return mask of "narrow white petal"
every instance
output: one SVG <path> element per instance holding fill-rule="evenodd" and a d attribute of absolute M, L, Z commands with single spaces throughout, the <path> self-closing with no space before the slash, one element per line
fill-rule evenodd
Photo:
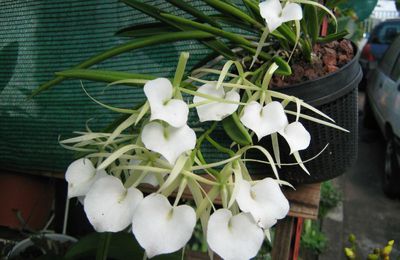
<path fill-rule="evenodd" d="M 283 9 L 281 14 L 282 22 L 285 22 L 295 20 L 301 20 L 303 16 L 303 14 L 302 9 L 300 5 L 295 3 L 287 3 Z"/>
<path fill-rule="evenodd" d="M 179 128 L 175 128 L 170 126 L 164 127 L 160 123 L 156 122 L 151 122 L 143 128 L 141 136 L 143 142 L 146 148 L 155 152 L 159 153 L 166 158 L 168 162 L 172 165 L 174 164 L 176 160 L 181 154 L 194 148 L 196 143 L 196 136 L 194 131 L 190 127 L 186 125 Z"/>
<path fill-rule="evenodd" d="M 230 210 L 224 209 L 219 209 L 210 216 L 207 229 L 207 242 L 211 249 L 225 260 L 238 260 L 249 259 L 256 256 L 263 242 L 264 238 L 262 229 L 258 227 L 252 218 L 248 213 L 243 213 L 233 216 Z"/>
<path fill-rule="evenodd" d="M 217 102 L 212 102 L 207 104 L 201 105 L 196 107 L 199 118 L 201 122 L 210 121 L 220 121 L 226 117 L 230 115 L 237 110 L 238 106 L 237 104 L 232 104 Z M 223 98 L 229 101 L 233 101 L 238 102 L 240 101 L 240 95 L 236 91 L 232 90 L 226 93 L 223 88 L 216 89 L 216 84 L 206 84 L 198 88 L 198 92 L 219 98 Z M 207 100 L 208 99 L 198 96 L 194 96 L 193 103 L 199 103 Z"/>
<path fill-rule="evenodd" d="M 258 103 L 254 101 L 245 106 L 243 115 L 240 120 L 247 127 L 255 132 L 259 140 L 265 136 L 280 131 L 285 128 L 288 124 L 287 117 L 282 106 L 280 102 L 274 101 L 269 103 L 263 107 Z"/>
<path fill-rule="evenodd" d="M 140 245 L 145 249 L 146 253 L 149 258 L 162 254 L 172 253 L 182 248 L 189 240 L 193 232 L 196 222 L 196 215 L 194 209 L 186 205 L 172 207 L 167 198 L 160 194 L 151 194 L 142 200 L 133 215 L 132 222 L 132 231 Z"/>
<path fill-rule="evenodd" d="M 187 105 L 183 100 L 172 99 L 173 87 L 171 83 L 168 79 L 164 78 L 159 78 L 154 80 L 149 81 L 145 84 L 144 89 L 145 94 L 150 104 L 151 116 L 150 120 L 155 120 L 157 119 L 162 120 L 175 127 L 180 127 L 186 124 L 188 116 L 189 110 Z"/>
<path fill-rule="evenodd" d="M 305 128 L 300 122 L 294 122 L 285 127 L 284 131 L 280 131 L 280 134 L 285 138 L 289 145 L 291 152 L 292 153 L 297 151 L 306 149 L 309 145 L 311 140 L 311 136 L 307 130 Z"/>
<path fill-rule="evenodd" d="M 269 31 L 272 32 L 282 24 L 281 14 L 282 10 L 282 8 L 281 4 L 279 0 L 267 0 L 259 4 L 261 17 L 262 16 L 264 18 L 267 24 Z"/>
<path fill-rule="evenodd" d="M 118 178 L 111 176 L 106 176 L 99 179 L 94 183 L 84 200 L 84 209 L 89 221 L 97 232 L 119 232 L 126 228 L 131 222 L 132 216 L 137 206 L 143 197 L 142 193 L 137 189 L 132 187 L 126 190 Z"/>
<path fill-rule="evenodd" d="M 68 183 L 68 197 L 70 198 L 74 197 L 85 196 L 88 191 L 92 185 L 98 178 L 106 175 L 105 170 L 96 171 L 91 161 L 85 158 L 81 158 L 71 163 L 67 169 L 65 176 L 65 178 Z"/>
<path fill-rule="evenodd" d="M 270 178 L 265 178 L 252 187 L 249 182 L 243 180 L 236 199 L 240 209 L 244 212 L 249 212 L 261 228 L 269 228 L 275 224 L 279 218 L 280 219 L 286 216 L 289 211 L 289 203 L 283 194 L 277 182 Z"/>

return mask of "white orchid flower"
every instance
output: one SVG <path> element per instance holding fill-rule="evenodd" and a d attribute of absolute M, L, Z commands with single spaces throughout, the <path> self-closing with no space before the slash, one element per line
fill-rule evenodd
<path fill-rule="evenodd" d="M 309 145 L 311 140 L 311 136 L 309 133 L 300 122 L 296 121 L 296 122 L 291 123 L 285 127 L 286 128 L 279 132 L 285 139 L 287 141 L 291 151 L 291 154 L 297 151 L 306 149 Z"/>
<path fill-rule="evenodd" d="M 237 104 L 226 103 L 218 102 L 213 102 L 202 105 L 196 107 L 200 122 L 211 121 L 220 121 L 226 117 L 230 115 L 236 111 L 239 105 Z M 215 84 L 206 84 L 198 88 L 197 92 L 224 99 L 231 101 L 240 102 L 240 96 L 234 89 L 226 93 L 223 87 L 217 89 Z M 194 104 L 202 102 L 207 101 L 207 99 L 199 96 L 194 96 L 193 102 Z"/>
<path fill-rule="evenodd" d="M 194 148 L 196 143 L 196 134 L 189 126 L 185 125 L 179 128 L 175 128 L 171 126 L 164 126 L 158 122 L 151 122 L 144 126 L 141 135 L 142 141 L 146 148 L 152 151 L 160 153 L 172 166 L 181 154 Z"/>
<path fill-rule="evenodd" d="M 150 105 L 151 115 L 150 121 L 158 119 L 162 120 L 174 127 L 181 127 L 185 125 L 187 121 L 188 117 L 189 109 L 187 105 L 184 101 L 176 99 L 172 99 L 173 93 L 173 87 L 171 83 L 168 79 L 164 78 L 157 78 L 157 79 L 149 81 L 144 85 L 144 92 L 147 98 Z"/>
<path fill-rule="evenodd" d="M 143 194 L 137 189 L 133 187 L 126 189 L 118 178 L 108 175 L 97 180 L 93 185 L 85 197 L 84 202 L 84 209 L 89 221 L 97 232 L 118 232 L 128 227 L 131 222 L 132 216 L 138 204 L 143 198 Z"/>
<path fill-rule="evenodd" d="M 277 220 L 285 217 L 289 211 L 289 203 L 288 201 L 282 192 L 277 182 L 271 178 L 265 178 L 253 186 L 251 186 L 249 182 L 245 180 L 241 181 L 238 193 L 236 199 L 240 209 L 244 212 L 250 213 L 253 217 L 256 223 L 262 228 L 267 229 L 276 224 Z"/>
<path fill-rule="evenodd" d="M 90 160 L 85 158 L 81 158 L 71 163 L 67 169 L 65 176 L 65 178 L 68 183 L 68 198 L 85 196 L 88 191 L 93 184 L 98 178 L 103 177 L 107 175 L 104 170 L 97 171 Z"/>
<path fill-rule="evenodd" d="M 285 128 L 288 124 L 288 120 L 283 107 L 280 102 L 274 101 L 269 103 L 263 107 L 261 104 L 255 101 L 252 101 L 244 107 L 244 111 L 243 115 L 240 119 L 243 124 L 248 128 L 255 132 L 259 140 L 265 136 L 280 131 Z"/>
<path fill-rule="evenodd" d="M 157 255 L 175 252 L 185 246 L 191 237 L 196 223 L 196 213 L 192 207 L 185 205 L 177 206 L 175 207 L 171 205 L 166 197 L 160 194 L 151 194 L 142 200 L 133 215 L 132 222 L 132 231 L 140 245 L 145 249 L 146 253 L 149 258 L 153 257 Z"/>
<path fill-rule="evenodd" d="M 261 16 L 265 19 L 267 25 L 270 32 L 272 32 L 282 24 L 282 23 L 294 20 L 301 20 L 303 16 L 302 9 L 299 4 L 287 2 L 283 8 L 279 0 L 267 0 L 259 4 L 260 12 Z"/>
<path fill-rule="evenodd" d="M 249 259 L 255 257 L 260 249 L 264 239 L 264 235 L 262 229 L 255 223 L 250 214 L 246 213 L 239 213 L 238 215 L 232 216 L 231 210 L 223 209 L 219 209 L 210 216 L 207 229 L 207 242 L 211 249 L 225 260 L 238 260 Z"/>

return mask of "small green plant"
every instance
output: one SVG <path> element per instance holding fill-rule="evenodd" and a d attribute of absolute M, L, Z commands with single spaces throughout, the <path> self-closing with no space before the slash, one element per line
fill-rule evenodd
<path fill-rule="evenodd" d="M 304 229 L 303 234 L 301 240 L 301 244 L 303 247 L 308 249 L 318 254 L 322 253 L 326 248 L 328 240 L 326 236 L 323 232 L 320 231 L 320 226 L 318 222 L 317 221 L 313 221 L 308 219 L 309 220 L 305 220 L 304 225 Z"/>
<path fill-rule="evenodd" d="M 328 181 L 321 184 L 321 197 L 319 211 L 319 216 L 322 220 L 330 210 L 336 207 L 341 200 L 342 200 L 342 196 L 340 192 L 334 187 L 330 181 Z"/>
<path fill-rule="evenodd" d="M 394 240 L 389 240 L 386 246 L 382 248 L 377 248 L 373 249 L 372 253 L 368 254 L 367 258 L 365 259 L 370 260 L 390 260 L 390 255 L 392 251 L 394 244 Z M 358 257 L 357 250 L 357 242 L 356 238 L 354 234 L 350 234 L 348 238 L 349 243 L 350 241 L 351 247 L 346 247 L 344 248 L 344 252 L 347 258 L 347 259 L 352 260 L 361 259 L 359 255 Z"/>
<path fill-rule="evenodd" d="M 325 234 L 321 230 L 321 221 L 327 214 L 330 210 L 336 207 L 342 198 L 341 193 L 334 187 L 330 181 L 328 181 L 321 184 L 321 195 L 319 211 L 319 220 L 305 220 L 304 225 L 304 230 L 302 235 L 301 242 L 302 247 L 312 251 L 316 254 L 321 254 L 325 250 L 327 246 L 328 240 Z"/>

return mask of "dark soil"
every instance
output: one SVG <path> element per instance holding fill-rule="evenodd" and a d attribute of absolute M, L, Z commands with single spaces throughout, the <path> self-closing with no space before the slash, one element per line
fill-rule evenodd
<path fill-rule="evenodd" d="M 292 65 L 292 75 L 288 76 L 275 76 L 272 81 L 272 87 L 277 88 L 285 86 L 292 85 L 306 81 L 319 78 L 336 71 L 350 61 L 354 56 L 354 49 L 352 43 L 348 40 L 344 39 L 340 41 L 335 41 L 324 44 L 316 44 L 313 48 L 313 52 L 312 63 L 308 63 L 307 61 L 294 58 Z"/>

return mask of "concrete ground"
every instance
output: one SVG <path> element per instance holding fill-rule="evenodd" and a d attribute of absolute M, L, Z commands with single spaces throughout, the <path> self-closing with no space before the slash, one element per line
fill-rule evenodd
<path fill-rule="evenodd" d="M 377 247 L 383 247 L 390 240 L 395 239 L 395 245 L 390 259 L 400 259 L 400 200 L 392 200 L 386 197 L 381 190 L 380 181 L 381 175 L 383 170 L 384 152 L 385 147 L 383 138 L 378 130 L 365 129 L 360 122 L 359 149 L 358 160 L 354 166 L 345 174 L 333 182 L 343 194 L 343 203 L 339 205 L 336 209 L 329 213 L 323 224 L 323 230 L 328 237 L 329 241 L 328 248 L 318 259 L 325 260 L 346 259 L 343 253 L 344 246 L 350 246 L 347 240 L 348 234 L 353 233 L 357 237 L 358 243 L 358 259 L 366 259 L 367 254 Z M 360 96 L 360 107 L 362 107 L 363 99 L 363 92 Z"/>

